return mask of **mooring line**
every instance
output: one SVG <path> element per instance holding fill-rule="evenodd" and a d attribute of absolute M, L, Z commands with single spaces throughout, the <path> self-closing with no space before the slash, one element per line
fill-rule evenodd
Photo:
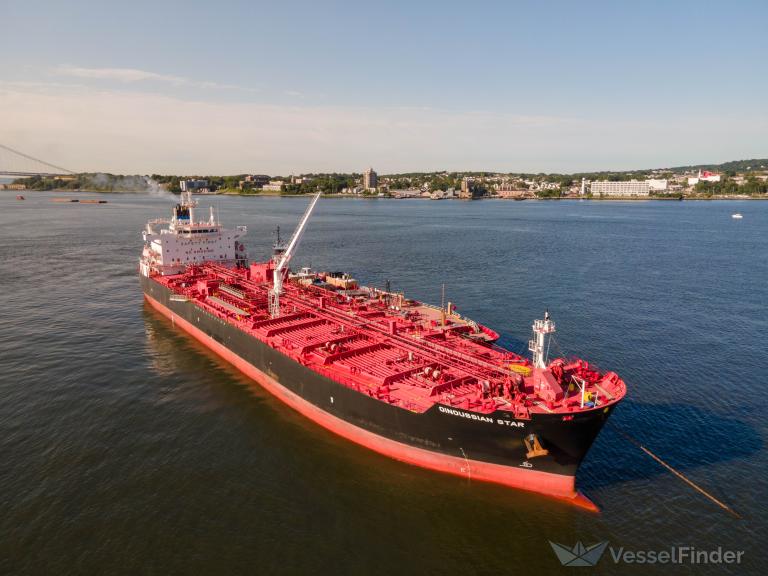
<path fill-rule="evenodd" d="M 741 519 L 741 515 L 726 504 L 699 486 L 680 472 L 664 461 L 656 455 L 634 438 L 614 424 L 608 422 L 609 425 L 627 440 L 636 446 L 662 466 L 671 472 L 690 486 L 720 507 L 735 517 Z"/>

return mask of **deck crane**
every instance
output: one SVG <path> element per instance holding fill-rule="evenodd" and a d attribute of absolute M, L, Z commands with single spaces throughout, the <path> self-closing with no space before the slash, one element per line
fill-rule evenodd
<path fill-rule="evenodd" d="M 290 240 L 287 247 L 276 246 L 276 252 L 274 258 L 276 263 L 273 275 L 273 287 L 269 294 L 269 311 L 272 318 L 276 318 L 280 316 L 280 296 L 282 292 L 283 274 L 291 259 L 300 241 L 309 218 L 321 194 L 317 193 L 312 199 L 308 206 Z"/>

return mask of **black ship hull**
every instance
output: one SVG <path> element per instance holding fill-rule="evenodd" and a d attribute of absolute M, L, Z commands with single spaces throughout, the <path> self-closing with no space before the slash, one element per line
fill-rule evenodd
<path fill-rule="evenodd" d="M 342 436 L 393 458 L 432 469 L 569 499 L 588 507 L 593 506 L 575 491 L 576 471 L 612 410 L 612 406 L 571 414 L 533 414 L 530 419 L 516 419 L 507 411 L 479 414 L 453 406 L 436 404 L 424 413 L 417 413 L 386 403 L 338 383 L 297 362 L 276 349 L 202 309 L 193 302 L 174 295 L 169 289 L 147 277 L 140 276 L 145 297 L 152 306 L 211 349 L 257 381 L 281 400 L 317 423 Z M 538 444 L 542 449 L 537 456 L 531 453 L 531 446 Z"/>

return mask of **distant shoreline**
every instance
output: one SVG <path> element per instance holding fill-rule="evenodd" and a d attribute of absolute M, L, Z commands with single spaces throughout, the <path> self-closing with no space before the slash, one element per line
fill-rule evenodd
<path fill-rule="evenodd" d="M 509 202 L 554 201 L 584 201 L 607 202 L 642 202 L 657 201 L 668 202 L 691 201 L 761 201 L 768 200 L 768 195 L 763 196 L 719 196 L 713 197 L 693 196 L 680 198 L 676 197 L 620 197 L 598 198 L 560 197 L 525 198 L 520 199 L 495 197 L 483 197 L 470 199 L 452 198 L 444 198 L 439 200 L 465 201 L 463 202 L 493 200 Z M 159 194 L 142 190 L 129 191 L 125 190 L 115 191 L 81 189 L 77 190 L 64 189 L 44 190 L 29 190 L 2 190 L 15 195 L 34 194 L 43 192 L 61 194 L 108 194 L 112 195 L 129 194 L 144 194 L 154 196 Z M 412 196 L 397 198 L 390 196 L 367 196 L 344 194 L 323 194 L 322 198 L 330 198 L 362 200 L 425 200 L 434 201 L 430 197 Z M 278 192 L 269 191 L 262 193 L 255 193 L 244 194 L 229 192 L 218 194 L 210 194 L 198 195 L 197 197 L 231 196 L 238 197 L 266 197 L 299 198 L 309 196 L 309 194 L 285 194 Z M 171 193 L 166 193 L 172 195 L 178 197 L 178 195 Z"/>

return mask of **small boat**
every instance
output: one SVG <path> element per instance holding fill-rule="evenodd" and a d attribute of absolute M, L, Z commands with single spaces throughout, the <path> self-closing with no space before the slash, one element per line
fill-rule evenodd
<path fill-rule="evenodd" d="M 730 216 L 734 219 L 742 219 L 743 217 L 741 213 L 735 213 Z"/>
<path fill-rule="evenodd" d="M 18 200 L 25 200 L 25 197 L 22 195 L 17 195 L 16 198 Z"/>

